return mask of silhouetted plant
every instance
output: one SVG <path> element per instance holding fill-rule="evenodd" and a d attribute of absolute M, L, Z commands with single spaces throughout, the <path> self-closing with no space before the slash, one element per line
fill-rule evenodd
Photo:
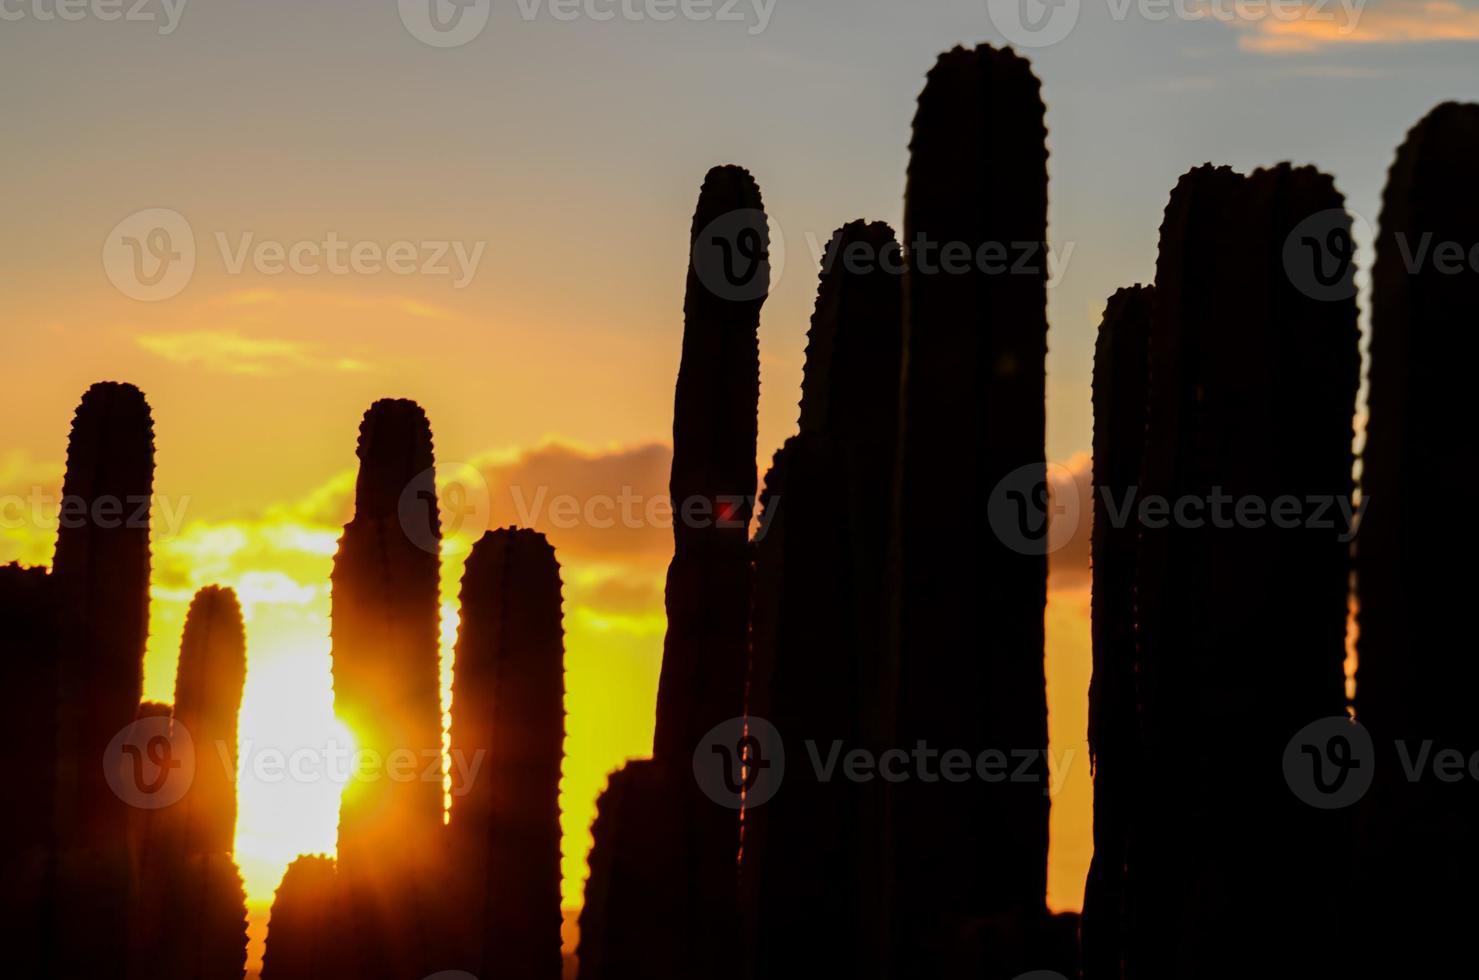
<path fill-rule="evenodd" d="M 1036 761 L 1019 779 L 961 784 L 913 782 L 896 787 L 897 949 L 894 971 L 921 978 L 966 975 L 1013 976 L 1034 966 L 1024 938 L 1038 933 L 1045 917 L 1048 817 L 1043 616 L 1047 573 L 1041 514 L 1012 542 L 989 521 L 989 495 L 1034 494 L 1045 486 L 1046 227 L 1047 187 L 1044 106 L 1029 63 L 1011 51 L 984 46 L 950 51 L 932 68 L 915 116 L 905 209 L 905 238 L 908 260 L 905 400 L 901 423 L 901 560 L 898 744 L 909 748 L 922 741 L 938 751 L 1033 753 Z"/>
<path fill-rule="evenodd" d="M 1134 523 L 1114 520 L 1108 501 L 1121 501 L 1138 486 L 1145 444 L 1149 332 L 1154 288 L 1138 286 L 1118 291 L 1110 299 L 1097 335 L 1093 375 L 1093 443 L 1092 614 L 1093 674 L 1089 695 L 1089 739 L 1094 781 L 1094 852 L 1087 883 L 1082 924 L 1085 977 L 1089 980 L 1120 980 L 1125 949 L 1125 886 L 1131 815 L 1142 777 L 1135 671 L 1134 587 L 1138 533 Z"/>
<path fill-rule="evenodd" d="M 682 780 L 693 776 L 650 760 L 631 761 L 609 777 L 608 785 L 598 800 L 585 898 L 579 917 L 579 980 L 643 980 L 647 978 L 688 978 L 683 945 L 672 940 L 672 923 L 684 921 L 689 913 L 686 893 L 674 883 L 684 881 L 686 854 L 674 845 L 682 829 Z"/>
<path fill-rule="evenodd" d="M 16 976 L 44 976 L 45 903 L 50 900 L 46 878 L 47 854 L 52 845 L 57 696 L 56 629 L 52 606 L 52 583 L 46 569 L 9 564 L 0 567 L 0 689 L 11 692 L 8 708 L 0 718 L 0 762 L 12 788 L 0 813 L 0 935 L 4 940 L 7 968 Z"/>
<path fill-rule="evenodd" d="M 737 976 L 742 962 L 738 886 L 739 822 L 736 812 L 719 807 L 701 793 L 691 775 L 693 752 L 712 727 L 743 715 L 747 668 L 751 578 L 748 532 L 754 501 L 759 379 L 758 322 L 769 284 L 768 229 L 758 186 L 746 170 L 729 165 L 712 169 L 704 180 L 691 230 L 683 341 L 674 412 L 674 445 L 670 492 L 674 508 L 674 554 L 666 581 L 667 631 L 659 686 L 653 762 L 669 771 L 631 788 L 631 795 L 664 788 L 678 794 L 678 801 L 643 800 L 632 808 L 645 813 L 674 808 L 672 876 L 652 879 L 640 894 L 622 891 L 624 878 L 589 886 L 610 896 L 602 905 L 645 922 L 645 941 L 624 946 L 626 954 L 649 956 L 649 962 L 631 960 L 607 975 L 661 980 L 698 975 L 714 980 Z M 621 823 L 611 841 L 617 867 L 626 860 Z M 610 924 L 595 927 L 596 935 L 617 936 Z M 659 909 L 677 909 L 678 916 L 661 916 Z M 610 962 L 614 959 L 597 952 L 592 959 Z"/>
<path fill-rule="evenodd" d="M 560 573 L 553 549 L 539 532 L 509 528 L 488 533 L 471 549 L 461 589 L 461 622 L 455 662 L 451 744 L 461 763 L 453 766 L 453 804 L 450 827 L 451 865 L 459 880 L 465 947 L 458 966 L 482 977 L 504 975 L 532 980 L 558 980 L 561 974 L 560 827 L 559 789 L 564 737 L 564 659 Z"/>
<path fill-rule="evenodd" d="M 1374 268 L 1369 409 L 1362 481 L 1366 509 L 1356 543 L 1359 591 L 1357 718 L 1369 729 L 1379 752 L 1361 838 L 1363 914 L 1357 925 L 1358 962 L 1372 975 L 1458 975 L 1471 969 L 1472 891 L 1479 867 L 1472 844 L 1472 829 L 1479 820 L 1479 785 L 1467 778 L 1451 783 L 1436 777 L 1431 766 L 1408 780 L 1397 746 L 1412 760 L 1451 750 L 1470 760 L 1479 749 L 1479 729 L 1472 722 L 1479 670 L 1441 611 L 1465 608 L 1471 600 L 1470 577 L 1453 568 L 1463 540 L 1433 513 L 1445 488 L 1471 484 L 1475 469 L 1467 449 L 1472 416 L 1456 407 L 1470 380 L 1475 347 L 1473 328 L 1479 313 L 1479 272 L 1471 263 L 1479 244 L 1479 191 L 1473 179 L 1479 159 L 1479 105 L 1448 103 L 1438 106 L 1411 130 L 1392 164 L 1383 202 Z"/>
<path fill-rule="evenodd" d="M 57 893 L 53 907 L 51 971 L 58 977 L 84 976 L 98 980 L 124 975 L 133 884 L 128 851 L 129 811 L 104 778 L 105 752 L 112 738 L 133 720 L 140 698 L 149 609 L 150 556 L 148 510 L 154 472 L 152 419 L 144 395 L 132 385 L 100 382 L 86 391 L 76 412 L 69 441 L 61 518 L 52 574 L 57 616 L 59 695 L 55 812 Z"/>
<path fill-rule="evenodd" d="M 886 724 L 892 713 L 888 566 L 901 363 L 901 283 L 897 242 L 887 225 L 856 222 L 836 232 L 826 254 L 808 346 L 801 409 L 801 434 L 788 440 L 767 477 L 756 559 L 750 713 L 770 720 L 794 745 L 813 741 L 825 755 L 835 745 L 881 753 L 889 744 Z M 885 808 L 881 782 L 868 786 L 839 778 L 824 783 L 805 765 L 789 770 L 783 795 L 745 813 L 744 866 L 747 917 L 757 917 L 757 976 L 812 977 L 829 973 L 882 976 L 887 963 Z M 818 936 L 850 938 L 845 942 L 817 941 Z"/>
<path fill-rule="evenodd" d="M 1296 731 L 1345 709 L 1343 666 L 1349 550 L 1337 521 L 1320 526 L 1306 508 L 1294 527 L 1237 518 L 1223 524 L 1175 518 L 1166 527 L 1143 525 L 1135 592 L 1148 786 L 1142 808 L 1134 814 L 1129 857 L 1130 969 L 1140 976 L 1246 976 L 1274 957 L 1296 972 L 1318 971 L 1333 960 L 1324 940 L 1336 925 L 1332 902 L 1309 908 L 1308 894 L 1341 873 L 1342 822 L 1297 800 L 1284 781 L 1283 754 Z M 1350 230 L 1334 181 L 1310 168 L 1282 166 L 1243 178 L 1226 169 L 1201 168 L 1184 177 L 1174 193 L 1163 225 L 1150 344 L 1150 403 L 1141 495 L 1200 500 L 1325 501 L 1331 516 L 1351 493 L 1353 417 L 1358 371 L 1355 290 L 1330 299 L 1296 287 L 1300 272 L 1287 247 L 1311 218 Z"/>
<path fill-rule="evenodd" d="M 352 974 L 346 972 L 345 936 L 342 932 L 341 898 L 334 861 L 323 855 L 307 855 L 296 858 L 289 866 L 276 892 L 270 914 L 261 975 L 263 980 L 347 980 Z"/>
<path fill-rule="evenodd" d="M 336 714 L 355 732 L 359 749 L 375 752 L 381 760 L 413 758 L 417 778 L 358 780 L 346 787 L 341 803 L 337 865 L 340 882 L 366 941 L 356 944 L 360 976 L 396 978 L 424 970 L 436 925 L 418 883 L 437 855 L 442 830 L 443 794 L 440 780 L 423 777 L 441 756 L 441 719 L 439 681 L 439 520 L 435 494 L 432 435 L 425 413 L 412 401 L 386 399 L 372 404 L 360 427 L 355 514 L 342 535 L 332 574 L 332 647 Z"/>
<path fill-rule="evenodd" d="M 198 591 L 187 614 L 177 669 L 173 718 L 187 730 L 197 750 L 196 774 L 186 795 L 177 806 L 182 810 L 181 845 L 186 854 L 229 853 L 233 850 L 236 818 L 237 727 L 246 674 L 246 646 L 242 611 L 233 590 L 212 586 Z"/>

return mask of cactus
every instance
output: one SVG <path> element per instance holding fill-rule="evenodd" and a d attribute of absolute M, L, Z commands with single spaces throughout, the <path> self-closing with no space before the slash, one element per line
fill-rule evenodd
<path fill-rule="evenodd" d="M 901 278 L 882 264 L 898 259 L 898 245 L 887 225 L 856 222 L 836 232 L 826 254 L 807 352 L 799 435 L 788 440 L 767 477 L 756 559 L 750 713 L 770 720 L 793 745 L 812 740 L 826 753 L 834 742 L 879 753 L 889 746 L 890 687 L 888 568 L 901 359 Z M 866 786 L 841 780 L 823 784 L 804 766 L 790 768 L 783 795 L 745 814 L 744 870 L 747 916 L 756 917 L 757 976 L 883 975 L 887 952 L 885 811 L 881 784 Z M 847 944 L 815 943 L 815 935 L 855 937 Z"/>
<path fill-rule="evenodd" d="M 154 465 L 152 419 L 144 395 L 130 384 L 100 383 L 87 390 L 76 412 L 69 443 L 60 527 L 52 569 L 59 623 L 60 714 L 56 820 L 62 846 L 107 848 L 121 844 L 124 806 L 105 783 L 99 761 L 113 736 L 133 720 L 142 685 L 142 662 L 147 636 L 150 564 L 148 510 L 137 510 L 151 498 Z"/>
<path fill-rule="evenodd" d="M 692 226 L 691 241 L 695 257 L 688 270 L 683 347 L 675 397 L 670 495 L 673 502 L 675 554 L 668 573 L 666 599 L 668 625 L 658 697 L 654 755 L 659 762 L 686 766 L 697 743 L 714 725 L 741 715 L 743 710 L 750 589 L 748 531 L 756 485 L 756 454 L 759 381 L 758 322 L 764 298 L 732 300 L 714 291 L 714 283 L 701 277 L 698 250 L 709 246 L 700 236 L 735 212 L 759 213 L 763 207 L 758 186 L 747 171 L 730 166 L 711 169 L 704 182 Z M 686 506 L 706 510 L 694 519 L 684 519 Z M 750 229 L 765 233 L 764 222 Z"/>
<path fill-rule="evenodd" d="M 1145 442 L 1149 330 L 1154 288 L 1138 286 L 1116 292 L 1109 302 L 1097 335 L 1093 382 L 1093 485 L 1095 489 L 1092 537 L 1093 574 L 1091 608 L 1094 671 L 1089 694 L 1089 738 L 1094 780 L 1094 852 L 1085 893 L 1082 933 L 1085 980 L 1119 980 L 1125 948 L 1125 881 L 1131 812 L 1142 777 L 1135 680 L 1134 585 L 1137 533 L 1133 524 L 1112 523 L 1106 492 L 1118 503 L 1138 484 Z"/>
<path fill-rule="evenodd" d="M 1273 955 L 1304 972 L 1329 967 L 1330 951 L 1314 945 L 1335 927 L 1331 906 L 1304 907 L 1311 890 L 1340 874 L 1341 822 L 1299 802 L 1285 784 L 1283 753 L 1293 735 L 1310 722 L 1345 711 L 1343 660 L 1349 549 L 1338 526 L 1223 524 L 1205 515 L 1202 523 L 1142 528 L 1135 591 L 1148 789 L 1133 821 L 1129 858 L 1130 969 L 1147 976 L 1168 976 L 1190 967 L 1201 976 L 1243 976 Z M 1351 492 L 1353 418 L 1358 371 L 1355 293 L 1333 300 L 1303 293 L 1285 247 L 1311 216 L 1343 216 L 1343 200 L 1327 175 L 1283 165 L 1243 178 L 1224 168 L 1192 170 L 1174 191 L 1163 227 L 1150 339 L 1150 397 L 1141 492 L 1146 498 L 1229 500 L 1348 499 Z M 1228 670 L 1228 664 L 1252 659 L 1247 670 Z"/>
<path fill-rule="evenodd" d="M 334 861 L 322 855 L 306 855 L 297 857 L 289 866 L 276 892 L 270 914 L 261 975 L 262 980 L 340 980 L 349 976 L 345 968 L 347 960 L 339 891 Z"/>
<path fill-rule="evenodd" d="M 435 924 L 417 882 L 436 858 L 442 830 L 443 796 L 440 780 L 420 777 L 440 760 L 441 726 L 439 679 L 439 518 L 436 506 L 431 429 L 423 410 L 408 400 L 379 400 L 370 407 L 360 428 L 355 516 L 344 529 L 332 574 L 332 658 L 336 713 L 355 733 L 360 749 L 376 752 L 383 761 L 412 759 L 418 778 L 351 782 L 341 802 L 337 872 L 367 941 L 357 945 L 360 972 L 367 977 L 408 975 L 424 968 Z"/>
<path fill-rule="evenodd" d="M 1438 106 L 1409 133 L 1390 171 L 1384 197 L 1374 267 L 1369 412 L 1362 481 L 1366 510 L 1356 542 L 1359 598 L 1357 717 L 1370 731 L 1380 752 L 1361 841 L 1364 858 L 1362 893 L 1368 896 L 1358 947 L 1364 965 L 1376 972 L 1453 976 L 1471 966 L 1466 911 L 1472 908 L 1472 883 L 1479 870 L 1469 838 L 1479 814 L 1479 793 L 1472 779 L 1448 784 L 1427 771 L 1417 781 L 1406 781 L 1395 747 L 1402 742 L 1409 760 L 1418 758 L 1426 741 L 1432 754 L 1455 749 L 1470 759 L 1479 746 L 1469 693 L 1477 686 L 1473 658 L 1458 652 L 1442 611 L 1464 608 L 1470 600 L 1467 576 L 1451 571 L 1454 538 L 1434 522 L 1435 489 L 1463 486 L 1474 470 L 1467 454 L 1468 416 L 1454 409 L 1454 393 L 1465 390 L 1479 296 L 1479 273 L 1472 264 L 1479 248 L 1479 198 L 1472 176 L 1479 159 L 1479 105 L 1449 103 Z M 1448 265 L 1456 242 L 1466 258 L 1461 272 Z"/>
<path fill-rule="evenodd" d="M 479 976 L 505 975 L 533 980 L 558 980 L 561 974 L 560 827 L 559 789 L 564 735 L 564 661 L 560 571 L 553 550 L 541 533 L 511 528 L 487 533 L 471 550 L 460 591 L 462 614 L 455 664 L 451 739 L 455 757 L 450 839 L 469 940 L 458 965 Z"/>
<path fill-rule="evenodd" d="M 129 812 L 104 778 L 105 751 L 113 737 L 133 721 L 140 698 L 149 609 L 150 559 L 148 509 L 153 484 L 153 432 L 149 406 L 140 390 L 128 384 L 100 383 L 85 392 L 75 416 L 69 441 L 60 525 L 51 575 L 57 622 L 58 715 L 54 821 L 56 893 L 48 941 L 53 945 L 50 969 L 57 976 L 86 976 L 100 980 L 123 975 L 133 883 L 129 857 Z"/>
<path fill-rule="evenodd" d="M 672 844 L 681 831 L 681 779 L 693 777 L 662 766 L 654 760 L 638 760 L 613 773 L 598 801 L 584 902 L 579 916 L 579 980 L 639 980 L 689 977 L 682 944 L 674 939 L 672 923 L 684 921 L 689 913 L 686 896 L 674 883 L 683 880 L 685 855 Z"/>
<path fill-rule="evenodd" d="M 239 873 L 232 859 L 236 813 L 236 730 L 246 671 L 245 635 L 240 607 L 233 590 L 212 586 L 198 591 L 187 614 L 177 670 L 174 706 L 142 705 L 139 714 L 172 718 L 171 739 L 189 741 L 193 748 L 193 778 L 182 800 L 161 811 L 146 811 L 146 823 L 139 835 L 138 914 L 131 968 L 134 977 L 187 980 L 240 978 L 246 958 L 245 896 Z"/>
<path fill-rule="evenodd" d="M 0 688 L 15 693 L 8 709 L 0 719 L 0 764 L 16 791 L 0 813 L 0 937 L 4 940 L 7 968 L 16 976 L 44 976 L 46 857 L 52 843 L 57 697 L 56 630 L 52 607 L 52 580 L 45 569 L 8 564 L 0 567 L 0 683 Z"/>
<path fill-rule="evenodd" d="M 213 586 L 200 590 L 193 599 L 185 624 L 177 670 L 173 719 L 184 727 L 194 743 L 197 763 L 195 777 L 179 807 L 183 810 L 180 843 L 186 854 L 231 853 L 234 844 L 236 813 L 237 722 L 245 683 L 246 663 L 245 633 L 241 610 L 234 591 Z"/>
<path fill-rule="evenodd" d="M 913 782 L 896 787 L 897 951 L 894 972 L 920 977 L 957 976 L 985 968 L 1008 978 L 1033 967 L 1022 938 L 1037 932 L 1045 919 L 1048 830 L 1045 757 L 1047 736 L 1043 622 L 1047 573 L 1045 550 L 1036 541 L 1008 542 L 988 522 L 988 498 L 1009 475 L 1028 493 L 1045 487 L 1046 225 L 1047 189 L 1044 105 L 1029 63 L 1012 52 L 984 46 L 947 52 L 930 73 L 915 116 L 905 211 L 905 246 L 908 256 L 905 395 L 901 422 L 900 531 L 901 563 L 898 744 L 909 748 L 922 741 L 936 751 L 1028 753 L 1036 760 L 1020 780 L 957 784 Z M 1007 940 L 987 947 L 993 929 Z"/>
<path fill-rule="evenodd" d="M 667 626 L 655 724 L 654 763 L 668 771 L 651 783 L 679 793 L 679 801 L 645 801 L 645 809 L 675 807 L 676 833 L 669 839 L 679 874 L 641 895 L 614 892 L 606 907 L 627 911 L 635 906 L 679 909 L 678 918 L 648 917 L 650 963 L 630 967 L 650 980 L 698 974 L 716 980 L 737 975 L 740 967 L 738 873 L 740 834 L 737 813 L 713 806 L 688 776 L 694 751 L 710 729 L 744 714 L 751 584 L 748 533 L 754 499 L 759 379 L 758 322 L 769 284 L 768 231 L 758 186 L 746 170 L 728 165 L 711 169 L 704 181 L 691 229 L 682 354 L 675 398 L 670 494 L 674 508 L 674 554 L 666 581 Z M 683 964 L 679 974 L 662 973 L 664 961 Z"/>

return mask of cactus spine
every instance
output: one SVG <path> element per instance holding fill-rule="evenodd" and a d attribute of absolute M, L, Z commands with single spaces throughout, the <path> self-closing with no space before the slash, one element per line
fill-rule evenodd
<path fill-rule="evenodd" d="M 450 828 L 455 867 L 465 883 L 462 906 L 468 914 L 468 946 L 460 965 L 479 976 L 505 975 L 532 980 L 558 980 L 561 974 L 560 832 L 559 788 L 564 736 L 564 661 L 560 570 L 553 550 L 541 533 L 511 528 L 488 533 L 474 546 L 466 566 L 461 595 L 462 617 L 455 662 L 452 733 L 454 803 Z"/>
<path fill-rule="evenodd" d="M 1082 927 L 1084 974 L 1087 980 L 1119 980 L 1125 949 L 1125 891 L 1132 810 L 1143 779 L 1136 697 L 1134 603 L 1137 531 L 1133 524 L 1112 523 L 1107 493 L 1118 503 L 1138 485 L 1145 443 L 1148 353 L 1153 287 L 1138 286 L 1116 292 L 1109 302 L 1097 336 L 1093 375 L 1093 444 L 1092 615 L 1093 673 L 1089 697 L 1089 738 L 1094 780 L 1094 850 L 1085 897 Z"/>
<path fill-rule="evenodd" d="M 901 361 L 901 283 L 897 242 L 887 225 L 856 222 L 836 232 L 826 254 L 808 345 L 801 408 L 801 434 L 787 441 L 767 478 L 756 564 L 750 714 L 769 719 L 794 745 L 811 739 L 825 751 L 840 739 L 846 751 L 887 749 L 891 675 L 888 566 Z M 885 803 L 881 785 L 866 786 L 841 780 L 823 783 L 805 766 L 791 768 L 782 795 L 745 815 L 744 872 L 747 908 L 758 917 L 757 976 L 808 977 L 829 973 L 882 976 L 887 954 Z M 846 944 L 817 943 L 816 935 L 854 937 Z"/>
<path fill-rule="evenodd" d="M 1045 919 L 1048 818 L 1045 757 L 1047 738 L 1043 621 L 1047 572 L 1044 548 L 1010 546 L 988 523 L 986 498 L 1011 474 L 1028 490 L 1045 485 L 1046 227 L 1047 187 L 1044 106 L 1030 65 L 1013 52 L 985 46 L 948 52 L 932 68 L 915 116 L 905 211 L 905 245 L 909 259 L 906 339 L 908 370 L 901 428 L 901 568 L 898 745 L 912 747 L 921 741 L 937 751 L 1036 753 L 1030 780 L 954 785 L 910 783 L 896 792 L 898 949 L 895 970 L 920 977 L 958 976 L 984 967 L 1009 978 L 1032 967 L 1032 959 L 1020 945 Z M 1032 272 L 993 275 L 979 256 L 1032 248 Z M 951 268 L 968 249 L 967 270 Z"/>
<path fill-rule="evenodd" d="M 1445 975 L 1472 968 L 1468 936 L 1473 880 L 1479 872 L 1469 834 L 1479 815 L 1479 792 L 1470 778 L 1450 785 L 1427 771 L 1417 781 L 1406 781 L 1396 747 L 1400 741 L 1411 760 L 1430 742 L 1430 752 L 1457 751 L 1470 759 L 1479 746 L 1470 694 L 1479 684 L 1474 658 L 1456 651 L 1444 611 L 1467 607 L 1472 577 L 1453 570 L 1454 538 L 1434 519 L 1434 489 L 1464 486 L 1475 467 L 1466 450 L 1471 416 L 1455 409 L 1455 393 L 1466 390 L 1479 302 L 1479 197 L 1472 178 L 1479 155 L 1479 105 L 1450 103 L 1437 107 L 1409 133 L 1390 170 L 1382 207 L 1374 270 L 1369 411 L 1363 473 L 1364 516 L 1357 542 L 1359 604 L 1357 717 L 1370 731 L 1380 752 L 1361 841 L 1367 918 L 1359 928 L 1361 961 L 1373 974 Z M 1464 257 L 1455 270 L 1455 243 Z"/>
<path fill-rule="evenodd" d="M 356 733 L 360 749 L 376 751 L 382 760 L 413 758 L 419 774 L 441 754 L 441 721 L 439 682 L 439 517 L 436 505 L 431 428 L 423 411 L 411 401 L 382 399 L 371 406 L 360 427 L 355 516 L 344 530 L 332 575 L 332 647 L 336 714 Z M 438 855 L 443 807 L 441 783 L 434 779 L 382 779 L 348 785 L 341 804 L 338 872 L 369 940 L 361 948 L 360 968 L 366 977 L 407 975 L 423 967 L 434 926 L 417 883 Z"/>

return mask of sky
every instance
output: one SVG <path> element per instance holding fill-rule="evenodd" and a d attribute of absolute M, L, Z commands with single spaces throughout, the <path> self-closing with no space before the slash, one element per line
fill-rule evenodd
<path fill-rule="evenodd" d="M 495 0 L 485 25 L 468 36 L 429 33 L 425 0 L 126 0 L 0 0 L 0 260 L 7 381 L 0 388 L 0 498 L 29 501 L 0 523 L 0 560 L 48 563 L 54 532 L 44 495 L 57 493 L 71 412 L 86 385 L 106 378 L 138 383 L 153 405 L 158 457 L 153 625 L 145 676 L 145 696 L 169 701 L 183 611 L 194 589 L 216 581 L 237 588 L 246 607 L 250 661 L 241 732 L 244 747 L 311 746 L 334 737 L 328 662 L 328 573 L 339 528 L 349 516 L 357 422 L 375 397 L 414 397 L 431 416 L 440 464 L 482 502 L 444 554 L 445 644 L 449 651 L 462 549 L 485 518 L 546 529 L 565 568 L 569 730 L 564 795 L 567 906 L 578 901 L 592 803 L 610 768 L 648 751 L 663 626 L 661 588 L 671 534 L 655 520 L 633 529 L 558 519 L 532 498 L 664 493 L 689 223 L 701 177 L 712 164 L 740 163 L 756 174 L 785 257 L 762 320 L 761 466 L 793 429 L 819 252 L 835 227 L 860 216 L 899 224 L 912 106 L 935 55 L 955 44 L 1025 39 L 1014 0 L 743 0 L 673 9 L 655 0 Z M 1141 0 L 1063 0 L 1042 33 L 1025 37 L 1048 104 L 1051 243 L 1060 260 L 1050 292 L 1048 455 L 1080 478 L 1088 463 L 1092 342 L 1104 301 L 1115 288 L 1152 277 L 1160 213 L 1177 175 L 1207 160 L 1249 168 L 1289 159 L 1333 172 L 1354 213 L 1373 225 L 1385 172 L 1406 130 L 1439 101 L 1479 98 L 1479 7 L 1441 0 L 1239 6 Z M 1077 754 L 1055 806 L 1051 904 L 1076 908 L 1088 859 L 1089 800 L 1084 698 L 1089 676 L 1086 556 L 1073 547 L 1056 561 L 1047 624 L 1054 752 Z M 333 849 L 334 784 L 266 784 L 243 775 L 237 849 L 253 902 L 264 904 L 294 854 Z M 169 229 L 170 274 L 154 282 L 157 226 Z M 485 0 L 467 0 L 457 31 L 479 26 Z"/>

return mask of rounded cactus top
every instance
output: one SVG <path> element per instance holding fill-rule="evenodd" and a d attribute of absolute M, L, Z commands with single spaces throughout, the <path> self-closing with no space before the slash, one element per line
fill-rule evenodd
<path fill-rule="evenodd" d="M 110 494 L 125 500 L 131 494 L 147 495 L 152 492 L 153 460 L 153 429 L 151 409 L 144 394 L 135 385 L 116 382 L 102 382 L 93 385 L 85 392 L 75 413 L 69 441 L 64 495 L 94 499 L 97 495 Z"/>
<path fill-rule="evenodd" d="M 382 399 L 375 402 L 366 413 L 361 424 L 357 453 L 360 464 L 356 487 L 356 518 L 396 519 L 402 496 L 413 483 L 424 482 L 434 494 L 434 452 L 431 428 L 424 410 L 413 401 L 402 399 Z"/>
<path fill-rule="evenodd" d="M 692 225 L 692 235 L 696 236 L 707 227 L 720 218 L 732 212 L 750 209 L 763 210 L 763 202 L 759 185 L 748 170 L 736 165 L 720 165 L 709 170 L 702 185 Z"/>

